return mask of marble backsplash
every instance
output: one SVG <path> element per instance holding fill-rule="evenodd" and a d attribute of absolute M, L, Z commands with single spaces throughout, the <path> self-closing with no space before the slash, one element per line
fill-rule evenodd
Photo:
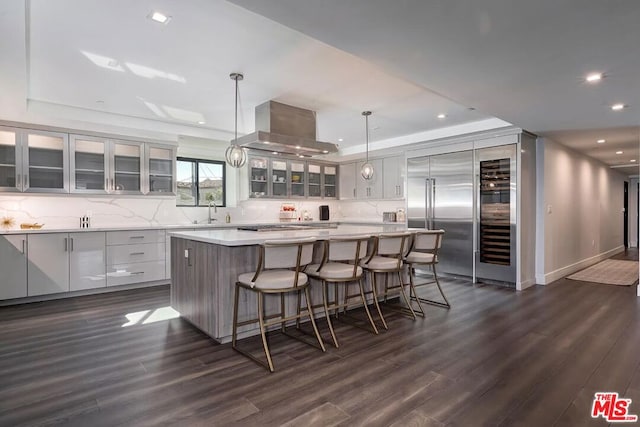
<path fill-rule="evenodd" d="M 74 228 L 79 226 L 79 217 L 86 215 L 91 216 L 91 227 L 133 226 L 184 225 L 207 222 L 208 207 L 177 207 L 174 197 L 100 197 L 29 195 L 0 194 L 0 218 L 11 217 L 15 223 L 12 228 L 17 229 L 20 223 L 44 223 L 46 228 Z M 329 205 L 331 220 L 382 220 L 382 212 L 393 211 L 405 207 L 404 201 L 352 201 L 292 200 L 287 202 L 295 205 L 300 216 L 306 209 L 314 219 L 318 219 L 319 205 Z M 248 200 L 239 202 L 237 207 L 220 208 L 211 216 L 224 223 L 226 214 L 230 213 L 231 223 L 274 222 L 279 221 L 279 210 L 283 200 Z"/>

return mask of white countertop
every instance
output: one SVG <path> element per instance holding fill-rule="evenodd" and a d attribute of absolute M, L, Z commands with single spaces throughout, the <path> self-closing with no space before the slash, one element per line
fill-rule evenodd
<path fill-rule="evenodd" d="M 267 240 L 283 240 L 301 238 L 314 237 L 320 240 L 325 240 L 334 237 L 344 237 L 362 235 L 373 235 L 386 232 L 402 231 L 407 229 L 404 224 L 391 224 L 382 225 L 340 225 L 336 228 L 314 228 L 302 230 L 266 231 L 246 231 L 234 229 L 225 229 L 196 231 L 170 232 L 171 236 L 190 240 L 227 246 L 241 246 L 262 244 Z"/>
<path fill-rule="evenodd" d="M 121 224 L 123 225 L 102 226 L 86 228 L 46 228 L 46 224 L 42 229 L 35 230 L 27 229 L 16 229 L 6 230 L 0 229 L 0 235 L 23 234 L 58 233 L 93 232 L 118 231 L 152 229 L 164 229 L 168 230 L 177 229 L 233 229 L 244 226 L 261 226 L 279 224 L 277 225 L 289 224 L 293 225 L 336 224 L 345 224 L 388 225 L 399 225 L 394 223 L 383 223 L 382 221 L 359 219 L 361 220 L 339 219 L 338 220 L 322 221 L 317 220 L 311 221 L 275 222 L 238 221 L 229 223 L 221 222 L 217 221 L 211 224 L 206 223 L 190 224 L 141 225 L 137 224 L 129 225 Z"/>

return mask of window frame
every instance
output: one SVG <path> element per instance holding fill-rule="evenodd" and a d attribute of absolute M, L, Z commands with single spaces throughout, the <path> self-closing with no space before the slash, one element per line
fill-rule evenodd
<path fill-rule="evenodd" d="M 205 206 L 200 205 L 199 167 L 200 163 L 209 164 L 216 164 L 222 166 L 222 205 L 217 201 L 216 207 L 226 207 L 226 162 L 218 160 L 203 159 L 199 158 L 183 157 L 178 156 L 176 159 L 176 169 L 179 161 L 191 162 L 195 164 L 195 173 L 194 182 L 196 187 L 195 200 L 195 205 L 178 204 L 178 196 L 176 193 L 176 207 L 192 207 L 196 208 Z"/>

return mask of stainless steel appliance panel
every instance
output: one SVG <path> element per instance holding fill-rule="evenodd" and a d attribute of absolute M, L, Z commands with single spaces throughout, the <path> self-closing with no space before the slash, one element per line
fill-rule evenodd
<path fill-rule="evenodd" d="M 477 205 L 475 214 L 477 223 L 477 247 L 475 248 L 476 278 L 493 280 L 502 282 L 515 283 L 516 279 L 516 162 L 516 144 L 476 150 L 476 187 Z M 498 247 L 492 252 L 482 254 L 486 246 L 502 244 L 503 250 Z M 501 249 L 504 254 L 504 258 L 502 262 L 497 258 Z M 487 237 L 486 228 L 495 228 Z M 490 168 L 493 162 L 496 166 L 495 172 Z"/>
<path fill-rule="evenodd" d="M 473 199 L 474 195 L 473 184 L 473 150 L 454 153 L 430 156 L 430 170 L 429 178 L 426 183 L 428 193 L 427 198 L 427 218 L 428 228 L 445 230 L 442 246 L 439 252 L 439 267 L 440 271 L 451 274 L 469 276 L 473 276 Z"/>
<path fill-rule="evenodd" d="M 407 214 L 408 226 L 412 228 L 426 228 L 427 208 L 427 181 L 429 178 L 429 157 L 407 159 Z"/>

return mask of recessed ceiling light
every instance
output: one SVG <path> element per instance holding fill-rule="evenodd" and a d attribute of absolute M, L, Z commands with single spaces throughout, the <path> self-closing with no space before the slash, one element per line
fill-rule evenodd
<path fill-rule="evenodd" d="M 446 114 L 440 113 L 442 114 L 438 114 L 437 117 L 438 119 L 442 119 L 446 118 Z"/>
<path fill-rule="evenodd" d="M 606 140 L 604 139 L 600 139 L 596 141 L 598 144 L 602 144 L 606 142 Z"/>
<path fill-rule="evenodd" d="M 619 103 L 617 104 L 613 104 L 611 107 L 612 110 L 617 111 L 621 110 L 625 108 L 625 105 L 623 104 Z"/>
<path fill-rule="evenodd" d="M 345 140 L 343 138 L 339 138 L 338 140 L 339 142 L 343 142 Z"/>
<path fill-rule="evenodd" d="M 164 14 L 160 12 L 154 11 L 149 16 L 150 19 L 156 22 L 163 24 L 167 24 L 171 18 L 171 17 Z"/>
<path fill-rule="evenodd" d="M 196 122 L 200 125 L 204 125 L 205 123 L 205 121 L 201 121 L 203 120 Z"/>
<path fill-rule="evenodd" d="M 323 153 L 326 154 L 328 153 L 328 150 L 323 150 Z"/>
<path fill-rule="evenodd" d="M 603 74 L 601 73 L 593 72 L 595 73 L 591 73 L 586 76 L 586 81 L 590 83 L 594 83 L 598 82 L 603 79 Z"/>
<path fill-rule="evenodd" d="M 271 153 L 275 155 L 279 154 L 277 151 L 275 151 L 273 152 Z"/>
<path fill-rule="evenodd" d="M 636 161 L 636 159 L 631 159 L 630 161 L 631 163 L 635 163 Z"/>
<path fill-rule="evenodd" d="M 300 155 L 297 157 L 301 158 L 304 158 L 304 155 Z"/>
<path fill-rule="evenodd" d="M 616 151 L 616 154 L 621 155 L 619 154 L 623 154 L 623 151 Z"/>
<path fill-rule="evenodd" d="M 263 144 L 270 144 L 270 141 L 263 141 Z"/>
<path fill-rule="evenodd" d="M 298 145 L 295 146 L 296 149 L 300 149 L 301 147 Z"/>

